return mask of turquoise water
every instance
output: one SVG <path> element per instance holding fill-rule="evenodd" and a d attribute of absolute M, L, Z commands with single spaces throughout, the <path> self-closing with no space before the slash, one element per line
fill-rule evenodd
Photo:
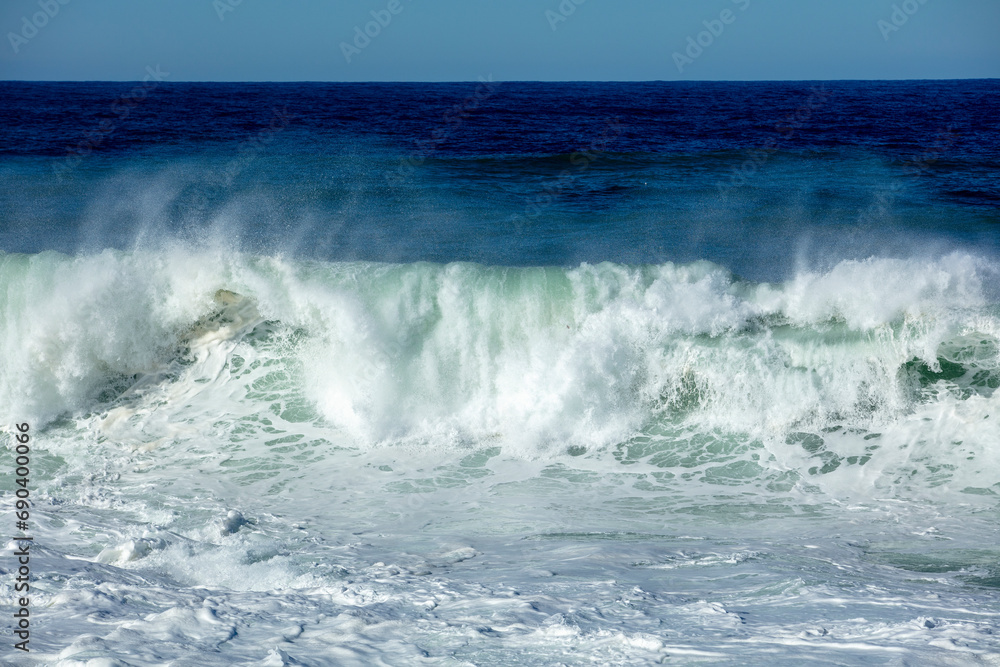
<path fill-rule="evenodd" d="M 1000 313 L 982 294 L 991 266 L 967 254 L 927 260 L 851 260 L 780 283 L 750 283 L 711 263 L 516 269 L 475 265 L 328 263 L 175 247 L 155 252 L 5 255 L 0 262 L 6 349 L 22 349 L 20 364 L 9 355 L 1 403 L 35 428 L 34 511 L 41 643 L 80 660 L 110 655 L 127 664 L 155 664 L 198 652 L 202 661 L 298 660 L 306 664 L 430 662 L 489 664 L 687 661 L 871 662 L 991 659 L 995 646 L 997 445 Z"/>

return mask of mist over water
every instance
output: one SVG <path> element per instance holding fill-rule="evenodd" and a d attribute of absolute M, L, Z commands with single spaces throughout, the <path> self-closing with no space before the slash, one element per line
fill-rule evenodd
<path fill-rule="evenodd" d="M 4 423 L 31 422 L 37 617 L 60 631 L 38 634 L 38 664 L 79 664 L 106 657 L 122 664 L 158 664 L 198 653 L 203 664 L 639 664 L 654 663 L 994 664 L 998 651 L 997 495 L 1000 491 L 1000 299 L 997 258 L 996 121 L 983 110 L 995 82 L 895 84 L 718 84 L 239 86 L 163 85 L 124 127 L 75 160 L 64 151 L 101 117 L 114 85 L 0 84 L 48 111 L 18 120 L 17 138 L 0 142 L 0 411 Z M 907 124 L 887 121 L 906 98 Z M 200 121 L 181 112 L 193 107 L 213 110 Z M 57 122 L 57 109 L 79 112 L 73 122 Z M 3 478 L 4 500 L 13 502 L 14 481 Z"/>
<path fill-rule="evenodd" d="M 6 252 L 122 250 L 180 237 L 200 243 L 207 237 L 239 250 L 328 260 L 470 262 L 508 266 L 566 266 L 604 261 L 632 264 L 709 260 L 753 280 L 786 280 L 803 266 L 828 269 L 841 259 L 942 254 L 955 250 L 997 256 L 994 119 L 989 112 L 995 82 L 828 82 L 717 84 L 537 84 L 492 82 L 463 84 L 160 84 L 113 133 L 93 135 L 116 98 L 116 84 L 1 84 L 9 100 L 4 119 L 16 129 L 2 149 L 4 226 L 0 239 Z M 60 123 L 60 103 L 77 122 Z M 20 105 L 40 111 L 23 115 Z"/>

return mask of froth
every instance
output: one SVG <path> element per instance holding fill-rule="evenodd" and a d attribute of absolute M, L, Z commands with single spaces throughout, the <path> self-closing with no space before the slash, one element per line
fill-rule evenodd
<path fill-rule="evenodd" d="M 284 335 L 272 355 L 291 385 L 320 413 L 324 423 L 362 445 L 393 441 L 451 443 L 498 441 L 527 455 L 609 446 L 661 423 L 783 441 L 789 432 L 834 427 L 873 429 L 890 425 L 939 395 L 930 391 L 947 342 L 965 334 L 988 342 L 999 334 L 996 319 L 984 296 L 982 262 L 965 254 L 931 259 L 845 261 L 826 272 L 803 272 L 784 284 L 751 284 L 708 262 L 631 267 L 604 263 L 570 269 L 485 267 L 477 265 L 325 263 L 178 249 L 70 257 L 54 254 L 2 257 L 5 365 L 0 398 L 10 418 L 46 419 L 98 410 L 113 418 L 110 402 L 145 377 L 168 383 L 183 379 L 162 372 L 185 353 L 200 371 L 186 371 L 189 384 L 217 377 L 219 405 L 250 400 L 251 393 L 221 372 L 232 360 L 238 337 L 263 321 Z M 219 289 L 253 308 L 223 331 L 198 329 L 221 308 Z M 998 362 L 991 348 L 975 372 L 993 373 Z M 166 392 L 164 402 L 194 401 L 192 390 Z M 263 336 L 249 347 L 277 345 Z M 990 401 L 993 393 L 986 384 L 977 394 Z"/>

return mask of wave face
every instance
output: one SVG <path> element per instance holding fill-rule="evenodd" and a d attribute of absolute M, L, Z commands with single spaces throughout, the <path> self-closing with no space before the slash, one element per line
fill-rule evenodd
<path fill-rule="evenodd" d="M 3 257 L 5 374 L 0 396 L 8 422 L 18 415 L 40 425 L 67 416 L 150 413 L 169 423 L 193 407 L 237 414 L 264 414 L 292 425 L 304 422 L 362 448 L 401 442 L 423 447 L 463 447 L 492 442 L 523 458 L 612 452 L 624 463 L 651 457 L 680 463 L 694 456 L 707 465 L 742 457 L 754 476 L 790 468 L 804 475 L 870 465 L 906 446 L 926 457 L 926 467 L 952 466 L 952 476 L 971 484 L 993 445 L 994 391 L 1000 384 L 997 311 L 985 295 L 984 278 L 994 277 L 987 263 L 965 254 L 932 259 L 844 261 L 825 273 L 804 272 L 781 284 L 751 284 L 708 262 L 632 267 L 606 263 L 572 268 L 508 268 L 473 265 L 326 263 L 247 255 L 215 255 L 178 249 L 163 252 L 105 253 L 74 258 L 52 253 Z M 919 421 L 938 413 L 935 440 L 919 437 Z M 706 444 L 692 445 L 692 434 L 724 446 L 717 461 Z M 216 425 L 231 436 L 241 428 L 237 418 Z M 963 443 L 954 452 L 935 451 L 941 439 Z"/>
<path fill-rule="evenodd" d="M 954 612 L 973 588 L 979 601 L 994 599 L 996 572 L 989 516 L 997 495 L 1000 310 L 994 299 L 995 267 L 973 255 L 844 261 L 825 271 L 802 271 L 783 283 L 750 283 L 709 262 L 631 266 L 607 263 L 566 268 L 509 268 L 464 264 L 334 263 L 176 247 L 74 256 L 51 253 L 0 256 L 3 368 L 0 397 L 5 423 L 28 421 L 37 434 L 34 475 L 39 566 L 69 575 L 62 552 L 87 559 L 71 569 L 82 586 L 42 587 L 38 597 L 71 633 L 88 635 L 80 609 L 102 614 L 143 641 L 105 637 L 107 651 L 136 650 L 152 663 L 191 650 L 155 639 L 180 632 L 206 651 L 241 627 L 272 626 L 276 595 L 299 628 L 310 617 L 324 630 L 294 643 L 295 655 L 321 662 L 348 644 L 358 650 L 357 665 L 389 655 L 379 624 L 407 622 L 395 656 L 405 662 L 423 641 L 440 641 L 470 659 L 508 656 L 509 644 L 471 643 L 456 628 L 471 615 L 543 662 L 572 647 L 615 661 L 655 660 L 680 649 L 724 660 L 776 649 L 795 661 L 816 656 L 796 642 L 828 632 L 868 638 L 835 646 L 856 658 L 885 642 L 931 660 L 938 649 L 914 649 L 911 636 L 938 627 L 970 646 L 991 629 L 976 613 Z M 870 585 L 834 615 L 825 601 L 841 585 Z M 594 592 L 565 579 L 590 581 L 609 576 L 591 617 L 578 609 Z M 128 599 L 155 595 L 154 614 L 136 626 Z M 609 636 L 605 619 L 626 608 L 640 610 Z M 663 599 L 664 576 L 688 592 Z M 107 601 L 88 592 L 101 581 L 111 581 Z M 244 656 L 265 656 L 265 646 L 249 641 Z M 672 644 L 660 624 L 683 629 Z M 760 615 L 761 623 L 744 620 L 740 606 Z M 900 595 L 912 601 L 884 611 Z M 878 613 L 878 625 L 857 620 Z"/>

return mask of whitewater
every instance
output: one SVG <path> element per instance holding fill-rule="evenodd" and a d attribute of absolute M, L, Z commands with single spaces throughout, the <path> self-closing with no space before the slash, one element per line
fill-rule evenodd
<path fill-rule="evenodd" d="M 154 249 L 0 254 L 1 446 L 13 452 L 14 423 L 29 423 L 33 437 L 33 651 L 23 656 L 4 646 L 4 664 L 48 665 L 709 664 L 1000 664 L 1000 541 L 996 513 L 1000 463 L 1000 305 L 996 264 L 970 251 L 844 260 L 819 269 L 802 265 L 782 282 L 751 282 L 712 262 L 648 264 L 585 263 L 568 267 L 509 267 L 464 263 L 384 263 L 329 261 L 170 241 Z M 13 506 L 14 476 L 3 475 L 4 504 Z M 13 599 L 13 578 L 4 576 L 0 591 Z"/>

